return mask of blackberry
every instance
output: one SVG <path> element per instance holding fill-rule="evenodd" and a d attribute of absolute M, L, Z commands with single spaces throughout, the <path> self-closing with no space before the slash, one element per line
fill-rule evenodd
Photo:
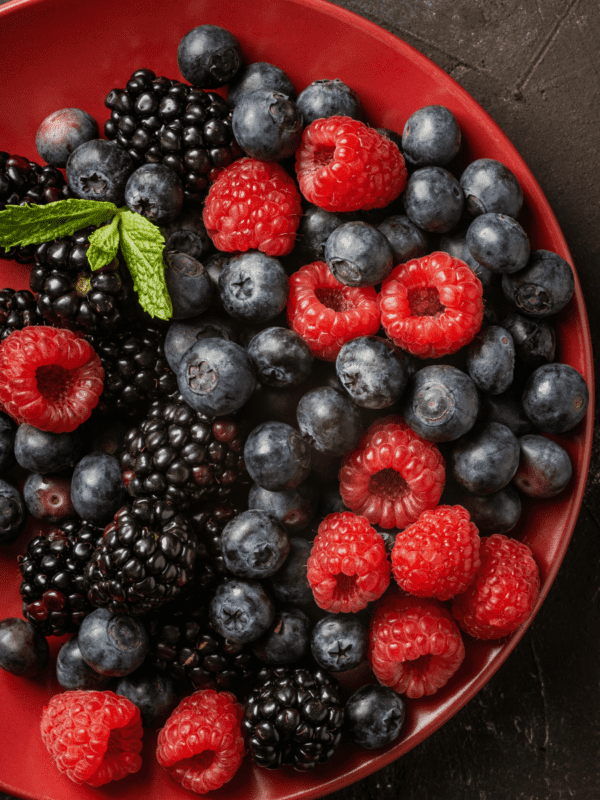
<path fill-rule="evenodd" d="M 126 416 L 143 415 L 153 401 L 173 395 L 177 390 L 177 378 L 169 366 L 164 354 L 165 332 L 156 326 L 139 327 L 117 332 L 109 336 L 89 335 L 88 340 L 99 356 L 104 370 L 104 389 L 94 413 L 104 415 L 116 412 Z"/>
<path fill-rule="evenodd" d="M 149 163 L 162 163 L 181 177 L 185 199 L 201 199 L 221 170 L 242 154 L 232 133 L 231 120 L 232 112 L 225 100 L 214 92 L 207 92 L 184 83 L 161 76 L 157 77 L 150 69 L 139 69 L 132 74 L 124 89 L 111 89 L 104 102 L 112 112 L 104 127 L 106 138 L 117 142 L 128 152 L 136 164 Z"/>
<path fill-rule="evenodd" d="M 260 766 L 273 769 L 291 763 L 296 770 L 306 771 L 315 767 L 317 763 L 327 761 L 333 754 L 340 742 L 344 714 L 339 684 L 323 669 L 313 671 L 301 668 L 282 667 L 274 669 L 262 669 L 258 675 L 255 686 L 247 697 L 242 725 L 248 735 L 248 746 L 256 763 Z"/>
<path fill-rule="evenodd" d="M 30 273 L 30 289 L 37 294 L 37 305 L 40 313 L 50 324 L 91 333 L 113 331 L 127 318 L 127 308 L 132 300 L 132 285 L 127 273 L 116 262 L 92 273 L 87 257 L 89 237 L 94 228 L 85 228 L 72 235 L 41 244 L 36 248 L 35 257 L 36 262 Z"/>
<path fill-rule="evenodd" d="M 182 508 L 211 496 L 226 497 L 236 486 L 249 481 L 243 460 L 243 440 L 237 423 L 227 417 L 213 420 L 190 408 L 179 394 L 167 400 L 153 402 L 146 418 L 139 426 L 128 431 L 125 440 L 125 451 L 121 457 L 125 483 L 132 497 L 148 497 L 158 500 L 164 500 Z"/>
<path fill-rule="evenodd" d="M 104 534 L 85 570 L 85 577 L 89 599 L 94 606 L 106 608 L 113 614 L 126 614 L 132 616 L 141 616 L 178 597 L 183 589 L 193 579 L 196 557 L 204 554 L 187 518 L 179 513 L 168 503 L 154 503 L 147 499 L 139 499 L 119 510 L 114 519 L 105 529 Z"/>
<path fill-rule="evenodd" d="M 77 630 L 85 616 L 94 609 L 88 600 L 84 576 L 84 570 L 102 536 L 102 529 L 88 522 L 79 519 L 67 521 L 46 536 L 37 536 L 30 541 L 25 552 L 18 560 L 22 579 L 20 593 L 23 603 L 23 615 L 45 636 L 53 635 L 58 636 Z"/>
<path fill-rule="evenodd" d="M 4 340 L 13 332 L 29 326 L 42 325 L 46 323 L 38 310 L 35 297 L 29 290 L 16 291 L 8 287 L 0 290 L 0 341 Z"/>

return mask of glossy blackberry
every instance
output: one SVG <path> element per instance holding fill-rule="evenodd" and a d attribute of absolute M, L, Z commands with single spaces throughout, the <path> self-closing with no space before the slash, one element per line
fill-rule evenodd
<path fill-rule="evenodd" d="M 141 424 L 128 432 L 125 441 L 126 450 L 121 457 L 125 483 L 132 497 L 148 497 L 165 500 L 178 507 L 186 507 L 191 503 L 213 496 L 222 498 L 229 494 L 235 486 L 249 481 L 243 461 L 243 440 L 237 423 L 228 418 L 218 418 L 214 421 L 190 408 L 179 394 L 170 399 L 152 403 L 147 416 Z"/>
<path fill-rule="evenodd" d="M 45 321 L 38 310 L 35 297 L 29 290 L 16 291 L 9 287 L 0 290 L 0 341 L 4 340 L 14 331 L 30 326 L 44 325 Z"/>
<path fill-rule="evenodd" d="M 248 746 L 256 763 L 260 766 L 275 769 L 284 764 L 291 764 L 297 771 L 306 771 L 315 767 L 317 763 L 327 761 L 333 754 L 340 742 L 344 714 L 339 685 L 327 672 L 321 669 L 313 671 L 301 668 L 280 667 L 282 668 L 260 670 L 255 684 L 246 701 L 242 724 L 248 738 Z"/>
<path fill-rule="evenodd" d="M 22 578 L 20 593 L 23 603 L 23 615 L 46 636 L 53 635 L 59 636 L 77 630 L 84 618 L 94 608 L 88 600 L 83 571 L 93 555 L 94 550 L 102 535 L 102 529 L 88 522 L 78 519 L 67 521 L 46 536 L 37 536 L 30 541 L 25 552 L 18 561 Z"/>
<path fill-rule="evenodd" d="M 35 252 L 35 263 L 30 274 L 30 289 L 37 294 L 37 307 L 43 318 L 53 325 L 93 333 L 113 331 L 127 319 L 127 308 L 132 300 L 132 284 L 116 261 L 101 270 L 92 272 L 87 257 L 89 238 L 94 228 L 85 228 L 71 236 L 38 245 Z"/>
<path fill-rule="evenodd" d="M 180 176 L 186 199 L 198 199 L 204 196 L 210 184 L 218 175 L 219 171 L 241 155 L 241 151 L 235 141 L 231 126 L 231 109 L 220 96 L 162 76 L 158 77 L 149 69 L 140 69 L 132 74 L 124 89 L 111 89 L 104 102 L 112 112 L 104 127 L 106 137 L 120 144 L 132 157 L 135 164 L 150 163 L 162 163 Z"/>
<path fill-rule="evenodd" d="M 113 614 L 126 614 L 132 616 L 141 616 L 177 598 L 183 589 L 193 578 L 196 559 L 205 553 L 198 543 L 189 520 L 167 503 L 141 499 L 118 510 L 113 522 L 106 527 L 101 541 L 84 571 L 89 599 L 94 606 L 106 608 Z"/>

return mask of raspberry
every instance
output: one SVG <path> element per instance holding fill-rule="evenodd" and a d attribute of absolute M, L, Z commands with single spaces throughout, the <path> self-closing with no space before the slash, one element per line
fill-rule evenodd
<path fill-rule="evenodd" d="M 288 320 L 291 328 L 303 338 L 309 346 L 314 356 L 327 361 L 334 361 L 343 345 L 356 337 L 374 334 L 379 330 L 380 320 L 375 291 L 372 287 L 354 288 L 339 282 L 331 273 L 326 263 L 318 261 L 302 267 L 290 277 L 290 291 L 287 304 Z"/>
<path fill-rule="evenodd" d="M 392 552 L 392 567 L 395 580 L 404 591 L 419 597 L 434 598 L 444 601 L 466 590 L 479 568 L 479 534 L 466 509 L 459 505 L 453 506 L 442 505 L 422 513 L 416 522 L 397 534 Z"/>
<path fill-rule="evenodd" d="M 465 649 L 460 632 L 449 612 L 434 600 L 403 596 L 395 590 L 387 595 L 372 615 L 369 633 L 368 659 L 378 681 L 411 698 L 418 698 L 424 695 L 431 695 L 444 686 L 459 668 L 465 656 Z"/>
<path fill-rule="evenodd" d="M 383 283 L 378 300 L 381 311 L 381 322 L 388 336 L 396 345 L 421 358 L 433 358 L 456 352 L 475 337 L 481 326 L 483 315 L 482 284 L 471 268 L 464 262 L 445 253 L 436 252 L 398 265 Z"/>
<path fill-rule="evenodd" d="M 69 691 L 53 696 L 43 711 L 41 725 L 42 739 L 60 772 L 64 773 L 75 783 L 86 783 L 91 786 L 98 787 L 138 771 L 141 767 L 142 729 L 140 710 L 131 701 L 110 691 Z"/>
<path fill-rule="evenodd" d="M 279 164 L 272 162 L 264 162 L 249 158 L 242 158 L 225 168 L 211 187 L 207 197 L 203 214 L 203 220 L 209 235 L 219 250 L 229 252 L 257 249 L 271 256 L 282 256 L 290 253 L 294 246 L 296 234 L 302 212 L 299 193 L 294 182 Z"/>
<path fill-rule="evenodd" d="M 474 581 L 466 591 L 453 601 L 452 613 L 463 630 L 475 638 L 487 640 L 500 638 L 513 632 L 529 617 L 539 593 L 540 583 L 539 571 L 529 546 L 500 534 L 495 534 L 481 539 L 480 557 L 481 565 Z"/>
<path fill-rule="evenodd" d="M 70 331 L 47 327 L 28 327 L 14 332 L 0 344 L 0 401 L 12 417 L 19 423 L 26 422 L 39 429 L 58 433 L 72 431 L 89 418 L 102 393 L 104 373 L 98 356 L 89 343 Z"/>
<path fill-rule="evenodd" d="M 160 764 L 168 770 L 171 776 L 185 788 L 201 794 L 217 789 L 231 779 L 241 764 L 245 751 L 241 727 L 243 712 L 234 695 L 228 692 L 217 692 L 211 689 L 202 689 L 183 699 L 173 712 L 159 733 L 157 748 L 157 758 Z"/>
<path fill-rule="evenodd" d="M 346 212 L 384 207 L 399 196 L 405 186 L 407 173 L 404 160 L 397 146 L 389 139 L 363 123 L 344 116 L 333 116 L 313 121 L 304 131 L 301 144 L 296 154 L 296 171 L 301 192 L 308 201 L 326 210 L 336 212 Z"/>
<path fill-rule="evenodd" d="M 379 420 L 368 428 L 355 451 L 343 458 L 339 476 L 341 496 L 346 506 L 369 521 L 384 528 L 404 528 L 418 519 L 422 512 L 435 507 L 439 501 L 445 482 L 445 469 L 443 457 L 435 444 L 426 441 L 413 432 L 401 417 L 389 416 Z"/>
<path fill-rule="evenodd" d="M 308 561 L 307 576 L 317 605 L 331 613 L 356 612 L 366 607 L 368 602 L 379 599 L 389 585 L 391 569 L 387 556 L 383 539 L 369 524 L 367 520 L 350 512 L 328 514 L 319 526 Z"/>

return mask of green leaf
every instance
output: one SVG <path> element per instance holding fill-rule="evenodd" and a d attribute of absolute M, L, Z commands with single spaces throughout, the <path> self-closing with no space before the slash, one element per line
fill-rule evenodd
<path fill-rule="evenodd" d="M 119 218 L 121 248 L 134 283 L 134 288 L 138 295 L 140 304 L 150 315 L 165 320 L 171 319 L 173 312 L 172 304 L 165 281 L 165 265 L 163 260 L 164 238 L 158 227 L 149 220 L 138 213 L 123 210 Z"/>
<path fill-rule="evenodd" d="M 92 270 L 97 270 L 113 261 L 118 252 L 120 243 L 118 225 L 121 212 L 119 211 L 114 217 L 110 224 L 99 228 L 90 235 L 89 240 L 90 246 L 87 252 L 87 258 L 90 264 Z"/>
<path fill-rule="evenodd" d="M 12 205 L 0 212 L 0 244 L 7 252 L 11 247 L 37 244 L 57 238 L 71 235 L 82 228 L 93 225 L 100 226 L 116 214 L 117 208 L 113 203 L 76 199 L 66 199 L 40 206 L 35 204 L 22 206 Z"/>

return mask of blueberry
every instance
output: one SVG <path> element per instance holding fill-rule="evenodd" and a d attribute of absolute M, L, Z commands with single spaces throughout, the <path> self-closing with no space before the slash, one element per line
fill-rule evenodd
<path fill-rule="evenodd" d="M 565 449 L 555 442 L 543 436 L 533 434 L 524 436 L 519 439 L 520 451 L 520 459 L 518 468 L 513 479 L 516 486 L 527 495 L 532 497 L 545 498 L 553 497 L 562 491 L 569 482 L 572 476 L 572 467 L 570 458 Z"/>
<path fill-rule="evenodd" d="M 355 449 L 362 435 L 364 426 L 361 414 L 357 406 L 346 396 L 335 389 L 328 387 L 321 387 L 306 393 L 299 401 L 296 412 L 299 426 L 303 435 L 315 449 L 328 455 L 341 456 L 351 452 Z"/>
<path fill-rule="evenodd" d="M 0 546 L 14 543 L 18 538 L 25 526 L 27 519 L 27 511 L 25 503 L 19 491 L 4 480 L 0 479 Z"/>
<path fill-rule="evenodd" d="M 525 363 L 535 367 L 543 364 L 553 362 L 556 348 L 556 337 L 553 327 L 548 323 L 539 319 L 531 319 L 515 313 L 507 315 L 502 322 L 502 327 L 509 331 L 513 339 L 517 356 Z"/>
<path fill-rule="evenodd" d="M 460 183 L 464 192 L 467 211 L 473 216 L 489 213 L 505 214 L 514 218 L 518 215 L 523 201 L 523 196 L 520 184 L 510 169 L 497 160 L 483 158 L 470 163 L 461 176 Z"/>
<path fill-rule="evenodd" d="M 187 403 L 197 411 L 212 417 L 230 414 L 242 407 L 250 397 L 255 387 L 256 382 L 251 361 L 244 348 L 233 342 L 220 338 L 205 338 L 197 341 L 186 352 L 180 362 L 177 373 L 179 390 Z"/>
<path fill-rule="evenodd" d="M 252 645 L 252 652 L 262 661 L 271 666 L 285 665 L 296 661 L 304 656 L 308 650 L 310 635 L 311 623 L 309 618 L 301 609 L 295 608 L 278 611 L 269 629 Z"/>
<path fill-rule="evenodd" d="M 376 129 L 378 133 L 384 136 L 394 143 L 398 148 L 401 152 L 402 146 L 402 135 L 396 131 L 386 128 L 381 127 Z"/>
<path fill-rule="evenodd" d="M 213 294 L 213 306 L 221 311 L 223 307 L 218 288 L 220 275 L 222 271 L 232 256 L 229 254 L 218 252 L 203 262 L 203 264 L 209 275 L 213 283 L 215 290 Z"/>
<path fill-rule="evenodd" d="M 421 369 L 410 378 L 402 403 L 402 412 L 408 425 L 420 436 L 426 440 L 436 442 L 453 441 L 468 432 L 475 424 L 479 408 L 479 398 L 477 390 L 470 377 L 455 367 L 448 365 L 432 365 Z"/>
<path fill-rule="evenodd" d="M 344 713 L 344 727 L 353 741 L 362 747 L 368 749 L 376 749 L 392 743 L 399 735 L 405 719 L 405 705 L 403 699 L 391 688 L 377 684 L 370 684 L 360 688 L 350 697 L 345 706 Z"/>
<path fill-rule="evenodd" d="M 0 411 L 0 473 L 4 472 L 11 468 L 15 463 L 15 459 L 14 446 L 16 434 L 18 429 L 16 423 L 6 414 Z"/>
<path fill-rule="evenodd" d="M 191 256 L 179 253 L 167 254 L 166 261 L 165 279 L 173 307 L 173 319 L 188 319 L 202 314 L 210 305 L 214 290 L 212 281 L 202 264 Z"/>
<path fill-rule="evenodd" d="M 235 77 L 242 65 L 243 61 L 241 49 L 238 41 L 228 30 L 212 25 L 202 25 L 196 27 L 187 33 L 181 40 L 178 46 L 177 57 L 178 67 L 184 79 L 195 86 L 205 89 L 214 89 L 225 85 Z"/>
<path fill-rule="evenodd" d="M 179 698 L 176 683 L 170 675 L 144 665 L 132 673 L 120 679 L 115 688 L 115 694 L 126 697 L 140 709 L 142 724 L 144 728 L 158 728 L 162 727 L 178 704 Z"/>
<path fill-rule="evenodd" d="M 487 213 L 476 217 L 470 225 L 466 234 L 466 243 L 473 257 L 486 268 L 496 273 L 509 274 L 516 272 L 525 267 L 528 261 L 530 253 L 529 237 L 519 223 L 510 216 L 494 213 Z"/>
<path fill-rule="evenodd" d="M 348 221 L 347 216 L 325 210 L 310 204 L 301 218 L 297 233 L 297 243 L 302 252 L 312 261 L 325 261 L 325 246 L 330 235 L 341 225 Z"/>
<path fill-rule="evenodd" d="M 247 439 L 244 449 L 244 462 L 251 478 L 264 489 L 277 492 L 292 489 L 306 479 L 310 471 L 310 447 L 296 429 L 283 422 L 272 421 L 260 424 L 252 430 Z"/>
<path fill-rule="evenodd" d="M 254 336 L 248 344 L 247 350 L 256 370 L 257 376 L 260 381 L 267 385 L 280 388 L 297 386 L 303 383 L 310 375 L 312 371 L 314 358 L 306 342 L 296 333 L 288 328 L 278 327 L 271 327 L 265 329 Z"/>
<path fill-rule="evenodd" d="M 66 690 L 94 690 L 101 691 L 107 689 L 111 681 L 111 677 L 107 675 L 102 675 L 88 665 L 81 655 L 77 636 L 74 636 L 63 644 L 58 654 L 56 665 L 56 675 L 59 684 Z"/>
<path fill-rule="evenodd" d="M 362 336 L 348 342 L 341 348 L 336 360 L 336 370 L 339 380 L 355 403 L 362 407 L 373 409 L 387 408 L 400 398 L 407 384 L 408 374 L 402 352 L 388 340 L 373 336 Z"/>
<path fill-rule="evenodd" d="M 499 394 L 507 390 L 512 383 L 514 375 L 515 357 L 515 348 L 511 334 L 505 329 L 499 326 L 487 326 L 481 330 L 467 347 L 466 360 L 467 371 L 476 386 L 482 391 L 492 394 Z"/>
<path fill-rule="evenodd" d="M 250 251 L 230 259 L 219 276 L 219 287 L 221 299 L 225 309 L 230 316 L 248 323 L 256 323 L 265 322 L 277 316 L 285 307 L 289 292 L 289 280 L 279 260 L 256 251 Z"/>
<path fill-rule="evenodd" d="M 258 509 L 268 513 L 277 519 L 289 533 L 294 533 L 302 530 L 308 526 L 315 515 L 317 495 L 315 490 L 308 484 L 303 483 L 294 488 L 282 491 L 271 491 L 263 488 L 257 484 L 253 484 L 250 490 L 248 501 L 249 509 Z"/>
<path fill-rule="evenodd" d="M 134 162 L 128 152 L 115 142 L 97 139 L 82 144 L 72 153 L 66 164 L 66 172 L 68 184 L 76 197 L 81 199 L 111 202 L 118 206 L 123 206 L 125 187 L 129 177 L 134 169 Z"/>
<path fill-rule="evenodd" d="M 464 202 L 463 192 L 459 183 L 453 175 L 441 167 L 424 167 L 414 172 L 409 179 L 404 194 L 404 205 L 406 214 L 415 225 L 424 230 L 437 233 L 445 233 L 452 229 L 458 222 L 462 214 Z"/>
<path fill-rule="evenodd" d="M 355 614 L 330 614 L 320 619 L 313 628 L 310 642 L 312 655 L 319 665 L 330 672 L 345 672 L 359 666 L 366 659 L 368 644 L 368 632 L 366 627 Z"/>
<path fill-rule="evenodd" d="M 165 339 L 164 348 L 165 356 L 172 370 L 176 373 L 183 357 L 190 348 L 198 341 L 205 338 L 223 338 L 234 342 L 236 338 L 233 325 L 229 319 L 210 315 L 201 315 L 201 316 L 180 321 L 173 321 L 169 326 Z"/>
<path fill-rule="evenodd" d="M 336 115 L 346 116 L 358 120 L 362 120 L 363 114 L 359 96 L 355 91 L 338 79 L 321 79 L 315 81 L 308 86 L 298 95 L 297 104 L 303 116 L 305 127 L 317 119 L 330 117 Z"/>
<path fill-rule="evenodd" d="M 228 86 L 227 102 L 234 108 L 244 94 L 258 90 L 266 90 L 278 92 L 285 95 L 294 100 L 296 96 L 292 82 L 286 73 L 278 67 L 267 62 L 254 62 L 241 69 Z"/>
<path fill-rule="evenodd" d="M 479 425 L 468 433 L 451 451 L 450 459 L 454 478 L 467 491 L 474 494 L 487 495 L 500 490 L 511 481 L 518 467 L 519 459 L 519 442 L 510 429 L 499 423 L 491 422 Z"/>
<path fill-rule="evenodd" d="M 35 142 L 37 150 L 42 159 L 54 167 L 64 168 L 71 153 L 84 143 L 99 138 L 99 130 L 98 125 L 94 118 L 85 111 L 75 108 L 65 108 L 54 112 L 44 119 L 37 130 Z"/>
<path fill-rule="evenodd" d="M 88 665 L 101 674 L 113 677 L 120 677 L 131 673 L 141 666 L 150 648 L 150 641 L 146 628 L 141 620 L 125 615 L 114 615 L 105 608 L 98 608 L 84 618 L 78 634 L 78 641 L 81 654 Z"/>
<path fill-rule="evenodd" d="M 165 253 L 177 252 L 186 254 L 198 260 L 202 260 L 203 264 L 213 248 L 213 245 L 202 219 L 202 205 L 192 201 L 184 201 L 181 211 L 173 220 L 166 224 L 161 226 L 161 231 L 165 238 Z"/>
<path fill-rule="evenodd" d="M 509 390 L 497 395 L 482 394 L 478 421 L 485 422 L 498 422 L 509 428 L 517 437 L 530 432 L 531 425 L 525 413 L 521 400 L 521 394 L 514 385 Z"/>
<path fill-rule="evenodd" d="M 123 503 L 125 496 L 125 489 L 122 478 L 122 473 L 119 461 L 113 456 L 102 453 L 92 453 L 83 457 L 77 464 L 74 470 L 71 481 L 71 497 L 74 508 L 80 517 L 95 524 L 104 526 L 110 522 Z"/>
<path fill-rule="evenodd" d="M 385 219 L 377 225 L 377 229 L 385 236 L 391 246 L 394 266 L 405 263 L 410 260 L 422 257 L 429 252 L 429 243 L 425 233 L 412 223 L 406 215 L 393 215 Z"/>
<path fill-rule="evenodd" d="M 441 237 L 438 247 L 438 249 L 449 254 L 453 257 L 461 260 L 469 266 L 477 276 L 481 282 L 484 289 L 491 285 L 493 278 L 493 273 L 487 268 L 478 262 L 471 253 L 467 245 L 466 236 L 461 234 L 447 234 Z"/>
<path fill-rule="evenodd" d="M 313 545 L 308 540 L 298 537 L 290 537 L 290 551 L 287 558 L 282 566 L 268 581 L 268 585 L 276 601 L 296 605 L 305 605 L 314 601 L 313 594 L 307 576 L 307 563 Z"/>
<path fill-rule="evenodd" d="M 52 524 L 57 524 L 77 516 L 77 512 L 72 502 L 72 483 L 70 478 L 62 476 L 50 475 L 41 475 L 37 473 L 29 473 L 23 487 L 23 497 L 29 514 L 36 519 L 42 520 Z"/>
<path fill-rule="evenodd" d="M 461 131 L 456 119 L 451 111 L 443 105 L 432 105 L 420 108 L 411 115 L 405 124 L 402 137 L 402 148 L 405 158 L 408 163 L 418 167 L 430 165 L 439 166 L 444 166 L 450 162 L 458 152 L 461 144 Z"/>
<path fill-rule="evenodd" d="M 482 533 L 489 535 L 498 533 L 505 534 L 514 528 L 519 520 L 521 513 L 521 502 L 519 494 L 513 485 L 510 483 L 502 489 L 489 495 L 465 495 L 460 500 L 460 504 L 469 512 L 471 520 Z"/>
<path fill-rule="evenodd" d="M 558 363 L 539 366 L 530 376 L 523 392 L 522 401 L 525 412 L 532 424 L 547 433 L 563 433 L 570 430 L 582 420 L 585 415 L 589 402 L 589 391 L 585 381 L 579 372 L 569 365 Z"/>
<path fill-rule="evenodd" d="M 0 621 L 0 668 L 19 677 L 32 677 L 40 673 L 47 665 L 49 661 L 49 649 L 47 641 L 39 632 L 33 624 L 21 618 L 6 618 Z"/>
<path fill-rule="evenodd" d="M 58 433 L 38 429 L 24 422 L 18 429 L 15 438 L 15 456 L 20 466 L 29 471 L 44 474 L 60 471 L 74 465 L 82 455 L 83 445 L 80 435 L 77 431 Z"/>
<path fill-rule="evenodd" d="M 524 314 L 538 318 L 543 318 L 555 314 L 567 305 L 574 292 L 574 277 L 570 265 L 559 255 L 546 250 L 537 250 L 532 253 L 525 268 L 513 274 L 505 274 L 502 278 L 502 289 L 508 301 Z"/>
<path fill-rule="evenodd" d="M 392 248 L 384 234 L 374 227 L 365 222 L 356 221 L 344 223 L 333 231 L 326 242 L 325 251 L 325 259 L 333 276 L 342 283 L 353 287 L 373 286 L 383 281 L 391 271 L 393 266 Z"/>
<path fill-rule="evenodd" d="M 220 539 L 221 548 L 225 565 L 231 574 L 242 578 L 261 579 L 273 575 L 283 564 L 289 552 L 289 540 L 285 527 L 276 518 L 265 511 L 252 509 L 240 513 L 224 526 Z"/>
<path fill-rule="evenodd" d="M 272 601 L 259 582 L 236 579 L 231 579 L 218 586 L 209 605 L 209 621 L 213 628 L 225 638 L 241 643 L 245 643 L 255 641 L 267 631 L 275 616 L 275 608 Z"/>
<path fill-rule="evenodd" d="M 263 161 L 277 161 L 293 156 L 301 142 L 303 126 L 302 114 L 294 101 L 285 94 L 278 91 L 260 89 L 250 92 L 244 93 L 239 99 L 233 111 L 231 123 L 234 136 L 239 145 L 250 157 Z"/>
<path fill-rule="evenodd" d="M 171 221 L 179 214 L 183 203 L 183 189 L 181 181 L 177 174 L 163 164 L 155 163 L 148 163 L 137 168 L 128 179 L 125 189 L 125 201 L 130 210 L 142 215 L 158 225 L 162 225 Z"/>

